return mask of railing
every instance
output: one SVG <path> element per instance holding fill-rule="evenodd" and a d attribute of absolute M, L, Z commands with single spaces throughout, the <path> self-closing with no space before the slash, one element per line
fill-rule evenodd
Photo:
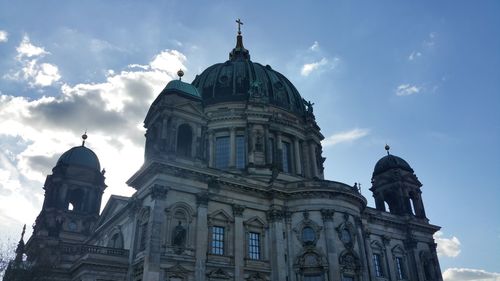
<path fill-rule="evenodd" d="M 104 247 L 91 245 L 66 244 L 66 243 L 62 245 L 62 249 L 63 253 L 70 254 L 86 254 L 86 253 L 106 255 L 113 256 L 125 256 L 125 257 L 129 255 L 129 250 L 124 249 Z"/>

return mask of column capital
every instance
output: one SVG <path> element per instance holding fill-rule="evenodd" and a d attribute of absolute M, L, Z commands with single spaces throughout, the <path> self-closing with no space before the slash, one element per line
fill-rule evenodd
<path fill-rule="evenodd" d="M 156 184 L 151 187 L 150 194 L 152 198 L 152 199 L 156 199 L 163 200 L 166 198 L 169 188 L 168 187 Z"/>
<path fill-rule="evenodd" d="M 234 203 L 232 207 L 233 211 L 233 215 L 236 217 L 242 217 L 243 215 L 244 209 L 245 211 L 245 206 L 243 205 L 235 204 Z"/>
<path fill-rule="evenodd" d="M 205 206 L 205 208 L 208 204 L 209 198 L 209 193 L 207 192 L 201 192 L 196 194 L 197 204 L 200 206 Z"/>
<path fill-rule="evenodd" d="M 335 212 L 333 209 L 322 209 L 320 210 L 322 217 L 322 219 L 325 221 L 333 221 L 333 217 Z"/>

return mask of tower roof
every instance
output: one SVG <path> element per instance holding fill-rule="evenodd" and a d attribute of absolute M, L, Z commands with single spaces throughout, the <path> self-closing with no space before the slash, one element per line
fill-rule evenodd
<path fill-rule="evenodd" d="M 388 154 L 380 159 L 376 164 L 374 169 L 373 176 L 375 176 L 385 172 L 392 169 L 401 169 L 412 173 L 414 172 L 410 165 L 403 159 L 399 157 L 394 155 Z"/>
<path fill-rule="evenodd" d="M 61 155 L 56 165 L 72 165 L 81 166 L 93 169 L 99 172 L 100 170 L 100 163 L 98 158 L 96 154 L 92 150 L 88 148 L 83 145 L 77 146 L 70 149 Z"/>

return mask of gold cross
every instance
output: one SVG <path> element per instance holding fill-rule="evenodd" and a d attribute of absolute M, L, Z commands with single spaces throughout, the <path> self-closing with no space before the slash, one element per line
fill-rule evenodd
<path fill-rule="evenodd" d="M 243 22 L 238 18 L 236 21 L 236 22 L 238 25 L 238 34 L 241 34 L 241 25 L 243 25 Z"/>

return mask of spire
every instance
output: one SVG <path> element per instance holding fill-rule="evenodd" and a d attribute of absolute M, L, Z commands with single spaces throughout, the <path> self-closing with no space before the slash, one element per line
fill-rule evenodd
<path fill-rule="evenodd" d="M 243 23 L 239 18 L 235 21 L 238 25 L 238 32 L 236 45 L 235 47 L 229 55 L 229 59 L 232 61 L 237 60 L 249 60 L 250 58 L 249 51 L 243 47 L 243 41 L 241 33 L 241 25 L 243 25 Z"/>
<path fill-rule="evenodd" d="M 16 264 L 18 264 L 22 262 L 22 260 L 24 252 L 24 247 L 25 245 L 24 240 L 23 240 L 26 228 L 26 223 L 23 227 L 23 228 L 20 240 L 18 244 L 15 252 L 16 254 L 15 260 L 14 260 Z"/>
<path fill-rule="evenodd" d="M 86 133 L 87 133 L 86 129 L 85 132 L 81 137 L 82 137 L 82 146 L 86 145 L 85 144 L 85 142 L 87 138 L 88 137 Z"/>

